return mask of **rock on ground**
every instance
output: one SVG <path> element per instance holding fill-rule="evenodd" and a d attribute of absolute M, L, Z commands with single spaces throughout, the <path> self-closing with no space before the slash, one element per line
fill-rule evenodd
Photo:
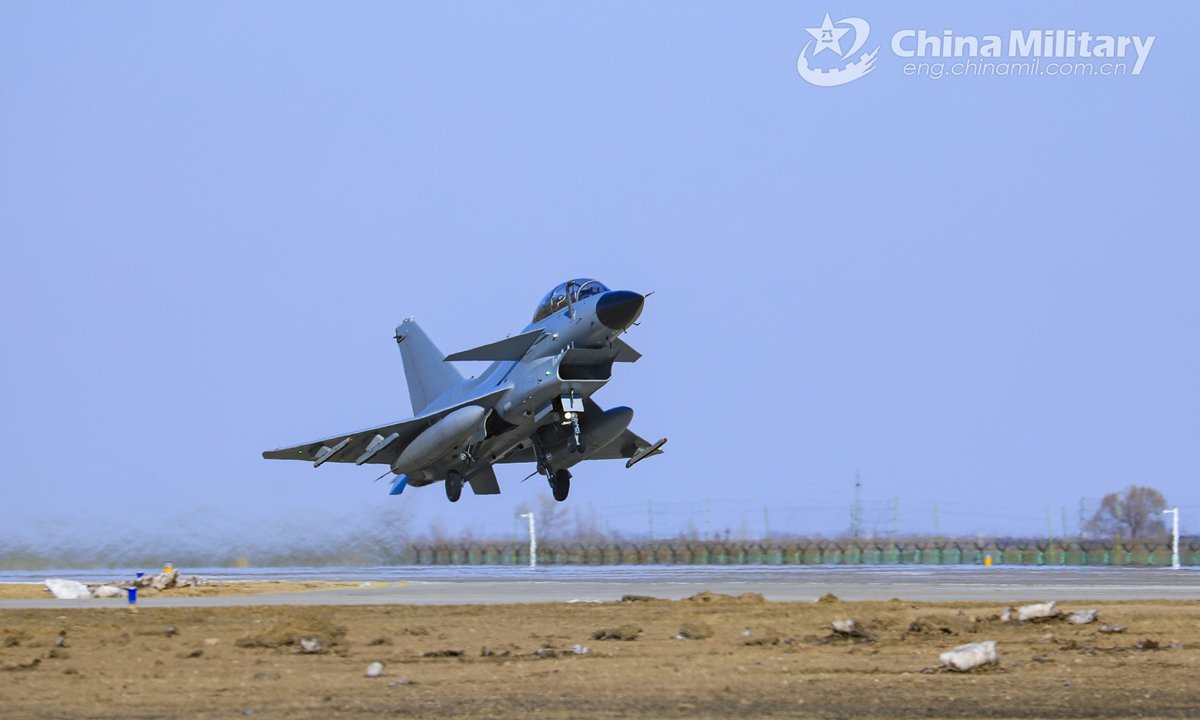
<path fill-rule="evenodd" d="M 156 590 L 160 591 L 168 589 L 174 588 L 179 577 L 179 572 L 173 569 L 154 576 L 150 586 Z"/>
<path fill-rule="evenodd" d="M 1078 610 L 1071 613 L 1067 616 L 1067 620 L 1072 623 L 1080 625 L 1085 624 L 1089 624 L 1096 621 L 1098 613 L 1097 609 L 1088 609 L 1084 610 Z"/>
<path fill-rule="evenodd" d="M 91 592 L 91 597 L 96 598 L 121 598 L 124 594 L 121 588 L 113 585 L 100 585 Z"/>
<path fill-rule="evenodd" d="M 76 581 L 61 579 L 47 579 L 44 583 L 47 589 L 58 599 L 83 599 L 90 598 L 91 594 L 87 586 L 82 583 Z"/>
<path fill-rule="evenodd" d="M 1040 603 L 1023 606 L 1017 609 L 1018 616 L 1017 620 L 1024 621 L 1053 618 L 1059 615 L 1056 605 L 1056 601 L 1049 601 L 1051 602 Z"/>
<path fill-rule="evenodd" d="M 940 654 L 939 658 L 943 665 L 955 670 L 965 672 L 980 666 L 990 664 L 999 664 L 999 656 L 996 650 L 996 641 L 986 641 L 984 642 L 972 643 L 956 647 L 951 650 Z"/>
<path fill-rule="evenodd" d="M 306 653 L 318 653 L 322 651 L 322 647 L 316 638 L 303 638 L 298 642 L 301 646 L 301 652 Z"/>

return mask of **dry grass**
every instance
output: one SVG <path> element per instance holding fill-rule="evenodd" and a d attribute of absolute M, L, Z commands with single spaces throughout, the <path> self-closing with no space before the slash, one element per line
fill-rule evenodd
<path fill-rule="evenodd" d="M 1115 602 L 1071 604 L 1065 608 L 1099 607 L 1101 622 L 1083 627 L 1057 622 L 1018 625 L 999 622 L 1000 607 L 971 603 L 863 602 L 777 603 L 746 599 L 484 606 L 233 607 L 124 610 L 0 610 L 0 717 L 228 717 L 252 710 L 256 717 L 281 718 L 387 715 L 434 717 L 883 717 L 1059 717 L 1192 716 L 1200 705 L 1200 690 L 1194 682 L 1200 645 L 1200 602 Z M 967 674 L 935 671 L 938 653 L 957 644 L 994 639 L 1003 658 L 999 667 Z M 869 629 L 865 638 L 830 637 L 830 621 L 852 617 Z M 638 628 L 635 640 L 593 640 L 599 629 Z M 300 653 L 299 638 L 319 637 L 320 653 Z M 1097 633 L 1102 622 L 1129 626 L 1120 636 Z M 364 677 L 368 663 L 383 662 L 384 677 Z M 676 639 L 686 627 L 707 639 Z M 1142 640 L 1156 641 L 1162 650 L 1137 649 Z M 576 644 L 590 647 L 584 656 L 571 651 Z"/>
<path fill-rule="evenodd" d="M 255 581 L 253 582 L 224 582 L 203 587 L 194 587 L 171 589 L 159 593 L 151 589 L 139 589 L 139 597 L 203 597 L 234 596 L 281 592 L 295 592 L 353 587 L 359 586 L 357 582 L 293 581 Z M 31 599 L 52 599 L 53 596 L 42 583 L 0 583 L 0 600 Z"/>

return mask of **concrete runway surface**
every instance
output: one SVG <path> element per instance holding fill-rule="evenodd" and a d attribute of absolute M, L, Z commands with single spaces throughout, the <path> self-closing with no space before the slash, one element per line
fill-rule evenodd
<path fill-rule="evenodd" d="M 611 601 L 627 594 L 679 599 L 705 591 L 735 595 L 754 591 L 773 601 L 812 601 L 829 592 L 844 600 L 991 601 L 1008 604 L 1024 601 L 1057 600 L 1111 600 L 1200 599 L 1200 569 L 1138 568 L 878 566 L 701 567 L 694 566 L 560 567 L 543 568 L 411 567 L 315 569 L 266 569 L 223 575 L 218 570 L 208 576 L 228 580 L 361 580 L 362 587 L 205 598 L 144 597 L 138 600 L 141 607 L 203 607 L 253 605 L 366 605 L 389 604 L 439 605 Z M 0 609 L 125 607 L 124 600 L 48 600 L 0 600 Z M 112 580 L 101 571 L 76 571 L 48 576 L 86 580 Z M 19 579 L 7 573 L 4 580 Z"/>

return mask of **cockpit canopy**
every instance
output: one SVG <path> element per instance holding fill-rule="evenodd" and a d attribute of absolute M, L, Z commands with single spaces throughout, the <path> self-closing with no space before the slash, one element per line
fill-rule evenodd
<path fill-rule="evenodd" d="M 540 321 L 567 307 L 568 303 L 567 293 L 569 286 L 571 295 L 571 304 L 610 290 L 601 283 L 592 279 L 580 278 L 562 283 L 545 296 L 539 305 L 533 319 L 535 323 Z"/>

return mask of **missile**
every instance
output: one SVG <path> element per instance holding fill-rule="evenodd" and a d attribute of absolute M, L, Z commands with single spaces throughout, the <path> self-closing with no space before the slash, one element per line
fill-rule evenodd
<path fill-rule="evenodd" d="M 357 465 L 362 465 L 373 457 L 379 452 L 384 449 L 399 437 L 399 433 L 391 433 L 386 439 L 377 434 L 368 445 L 364 454 L 355 461 Z"/>
<path fill-rule="evenodd" d="M 482 407 L 471 405 L 459 409 L 446 415 L 415 438 L 404 450 L 391 466 L 394 473 L 412 475 L 434 462 L 454 447 L 463 443 L 478 429 L 487 413 Z"/>
<path fill-rule="evenodd" d="M 338 453 L 348 445 L 354 438 L 347 437 L 337 444 L 333 449 L 323 445 L 317 452 L 317 456 L 314 464 L 314 468 L 319 467 Z"/>
<path fill-rule="evenodd" d="M 627 461 L 626 468 L 630 468 L 635 464 L 648 457 L 660 448 L 667 442 L 667 438 L 663 438 L 649 446 L 637 450 L 631 458 Z"/>

